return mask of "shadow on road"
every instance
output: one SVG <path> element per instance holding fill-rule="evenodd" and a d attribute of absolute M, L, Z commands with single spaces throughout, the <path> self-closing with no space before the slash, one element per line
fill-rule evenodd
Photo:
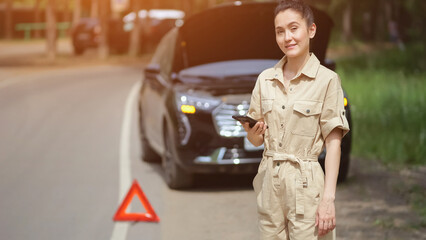
<path fill-rule="evenodd" d="M 233 175 L 227 174 L 194 174 L 194 184 L 191 188 L 179 190 L 179 191 L 198 192 L 205 192 L 224 191 L 247 190 L 253 190 L 252 181 L 255 175 L 256 174 L 237 174 Z M 162 177 L 163 181 L 165 181 L 164 171 L 160 163 L 148 163 L 150 167 Z"/>

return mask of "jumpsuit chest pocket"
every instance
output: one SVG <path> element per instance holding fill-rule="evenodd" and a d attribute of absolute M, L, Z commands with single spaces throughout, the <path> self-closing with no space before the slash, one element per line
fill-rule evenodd
<path fill-rule="evenodd" d="M 293 114 L 292 116 L 293 120 L 292 133 L 296 135 L 301 135 L 306 136 L 313 137 L 317 131 L 319 126 L 319 120 L 322 109 L 323 102 L 308 100 L 304 100 L 302 101 L 295 101 L 293 108 Z"/>
<path fill-rule="evenodd" d="M 269 118 L 269 114 L 272 112 L 273 104 L 275 99 L 276 83 L 275 81 L 271 80 L 267 80 L 264 84 L 263 89 L 261 93 L 261 110 L 262 114 L 265 119 Z"/>
<path fill-rule="evenodd" d="M 271 99 L 263 99 L 261 102 L 261 107 L 262 113 L 264 117 L 269 113 L 272 111 L 273 101 L 275 100 Z"/>

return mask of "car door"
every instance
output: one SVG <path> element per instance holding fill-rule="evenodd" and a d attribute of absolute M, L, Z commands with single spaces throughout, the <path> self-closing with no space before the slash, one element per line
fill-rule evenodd
<path fill-rule="evenodd" d="M 151 62 L 145 69 L 145 80 L 141 99 L 143 119 L 144 119 L 144 131 L 150 144 L 157 152 L 161 153 L 163 150 L 163 137 L 162 126 L 164 117 L 166 113 L 165 99 L 165 95 L 171 87 L 170 75 L 173 58 L 174 47 L 176 42 L 177 29 L 170 32 L 162 39 L 155 52 Z"/>

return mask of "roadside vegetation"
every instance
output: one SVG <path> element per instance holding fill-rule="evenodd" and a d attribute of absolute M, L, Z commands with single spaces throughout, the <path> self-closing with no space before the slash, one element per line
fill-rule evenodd
<path fill-rule="evenodd" d="M 379 159 L 384 163 L 392 166 L 409 165 L 426 165 L 426 159 L 426 123 L 426 101 L 425 97 L 426 89 L 426 70 L 425 47 L 423 43 L 407 45 L 405 51 L 394 48 L 337 59 L 337 70 L 342 80 L 342 84 L 348 94 L 351 106 L 353 126 L 353 147 L 352 154 L 356 156 L 373 159 Z"/>

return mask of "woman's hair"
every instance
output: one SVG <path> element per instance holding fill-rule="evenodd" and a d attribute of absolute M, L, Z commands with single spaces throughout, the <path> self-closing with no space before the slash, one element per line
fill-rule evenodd
<path fill-rule="evenodd" d="M 307 24 L 308 27 L 312 25 L 314 22 L 314 16 L 312 11 L 310 7 L 302 0 L 279 0 L 279 2 L 275 9 L 275 13 L 274 17 L 276 17 L 279 13 L 288 9 L 291 9 L 300 13 L 302 17 L 306 20 Z"/>

